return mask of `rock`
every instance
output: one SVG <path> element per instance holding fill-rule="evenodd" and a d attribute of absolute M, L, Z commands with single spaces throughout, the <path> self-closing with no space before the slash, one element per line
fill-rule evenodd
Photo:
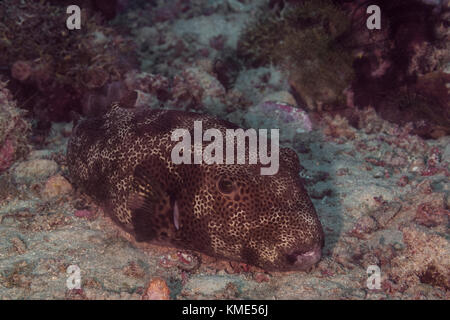
<path fill-rule="evenodd" d="M 10 241 L 13 247 L 13 250 L 19 254 L 19 255 L 23 254 L 27 251 L 27 247 L 24 241 L 18 237 L 14 237 L 10 239 Z"/>
<path fill-rule="evenodd" d="M 158 44 L 158 40 L 160 35 L 157 29 L 153 27 L 146 26 L 142 28 L 141 28 L 136 31 L 137 36 L 136 37 L 137 41 L 140 46 L 145 45 L 149 47 L 154 46 Z"/>
<path fill-rule="evenodd" d="M 183 289 L 186 293 L 190 292 L 191 293 L 206 295 L 213 295 L 217 293 L 226 289 L 228 283 L 232 282 L 236 282 L 236 278 L 228 275 L 217 275 L 209 276 L 201 275 L 197 275 L 192 277 Z M 239 287 L 239 283 L 236 283 L 238 287 Z"/>
<path fill-rule="evenodd" d="M 312 129 L 312 123 L 307 113 L 303 110 L 287 103 L 278 101 L 270 100 L 264 101 L 264 98 L 262 102 L 249 108 L 247 113 L 244 118 L 249 127 L 256 129 L 265 128 L 279 128 L 280 141 L 289 141 L 293 142 L 296 134 L 301 133 L 310 132 Z"/>
<path fill-rule="evenodd" d="M 8 138 L 4 143 L 3 145 L 0 145 L 0 172 L 5 170 L 9 168 L 13 162 L 14 160 L 14 152 L 15 154 L 14 148 L 12 143 Z"/>
<path fill-rule="evenodd" d="M 450 269 L 449 240 L 437 234 L 432 234 L 413 228 L 403 228 L 403 240 L 405 247 L 401 254 L 393 258 L 391 262 L 392 269 L 389 272 L 389 278 L 411 286 L 420 282 L 442 287 L 448 291 L 450 288 L 449 271 Z"/>
<path fill-rule="evenodd" d="M 31 126 L 28 120 L 24 119 L 24 110 L 18 108 L 12 94 L 7 88 L 7 81 L 5 82 L 0 81 L 0 172 L 8 169 L 12 165 L 14 161 L 26 155 L 29 151 L 29 147 L 27 137 Z"/>
<path fill-rule="evenodd" d="M 262 99 L 260 103 L 261 103 L 269 101 L 276 101 L 285 103 L 293 106 L 297 106 L 297 103 L 294 97 L 287 91 L 279 91 L 271 94 L 267 95 Z"/>
<path fill-rule="evenodd" d="M 44 149 L 40 150 L 31 150 L 27 158 L 30 160 L 37 160 L 51 157 L 52 153 L 51 150 Z"/>
<path fill-rule="evenodd" d="M 388 202 L 387 204 L 383 204 L 381 207 L 376 209 L 375 211 L 371 212 L 371 216 L 376 220 L 381 227 L 386 227 L 389 221 L 394 218 L 395 215 L 401 210 L 402 206 L 399 202 Z"/>
<path fill-rule="evenodd" d="M 64 195 L 69 193 L 72 191 L 72 187 L 70 183 L 63 177 L 60 175 L 56 175 L 51 177 L 50 177 L 45 184 L 44 188 L 42 191 L 42 196 L 47 199 L 49 199 Z"/>
<path fill-rule="evenodd" d="M 450 74 L 450 63 L 447 63 L 445 66 L 445 67 L 443 71 L 445 73 Z"/>
<path fill-rule="evenodd" d="M 35 159 L 20 163 L 14 170 L 13 175 L 16 182 L 21 183 L 30 183 L 36 180 L 41 180 L 55 174 L 58 170 L 58 165 L 55 161 L 51 160 L 41 159 Z"/>
<path fill-rule="evenodd" d="M 443 209 L 443 205 L 436 205 L 432 202 L 425 202 L 420 204 L 417 208 L 415 217 L 415 221 L 420 224 L 429 227 L 434 227 L 440 225 L 447 225 L 449 220 L 450 214 L 450 210 Z M 444 197 L 442 201 L 445 201 Z"/>
<path fill-rule="evenodd" d="M 169 300 L 170 298 L 170 291 L 166 283 L 163 279 L 159 278 L 153 278 L 150 282 L 147 289 L 145 294 L 142 297 L 143 300 Z"/>
<path fill-rule="evenodd" d="M 388 229 L 378 231 L 373 234 L 368 242 L 369 249 L 372 250 L 379 247 L 391 246 L 398 250 L 405 248 L 405 245 L 403 239 L 403 233 L 398 230 Z"/>
<path fill-rule="evenodd" d="M 227 0 L 227 3 L 230 9 L 234 12 L 243 12 L 248 10 L 248 9 L 244 4 L 237 0 Z"/>
<path fill-rule="evenodd" d="M 349 232 L 349 235 L 352 236 L 362 239 L 364 239 L 365 238 L 367 234 L 371 233 L 377 229 L 377 224 L 375 220 L 370 216 L 369 215 L 365 215 L 363 216 L 357 220 L 353 227 Z"/>
<path fill-rule="evenodd" d="M 447 144 L 444 150 L 442 157 L 444 159 L 450 159 L 450 143 L 448 144 Z"/>
<path fill-rule="evenodd" d="M 258 272 L 253 274 L 253 278 L 256 282 L 260 283 L 265 282 L 269 282 L 270 280 L 270 276 L 267 274 L 262 272 Z"/>

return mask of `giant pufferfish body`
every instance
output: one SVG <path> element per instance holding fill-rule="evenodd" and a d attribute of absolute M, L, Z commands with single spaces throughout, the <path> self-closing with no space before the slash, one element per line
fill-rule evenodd
<path fill-rule="evenodd" d="M 134 235 L 137 241 L 145 241 L 198 251 L 211 256 L 220 257 L 255 265 L 270 271 L 306 270 L 320 260 L 324 240 L 322 227 L 314 208 L 299 178 L 299 161 L 295 151 L 281 147 L 279 170 L 275 175 L 260 175 L 261 164 L 176 164 L 171 161 L 171 152 L 177 142 L 171 140 L 172 130 L 183 128 L 193 131 L 194 121 L 202 121 L 203 130 L 215 128 L 224 133 L 226 129 L 237 129 L 234 124 L 205 115 L 175 110 L 152 110 L 148 108 L 126 109 L 114 105 L 104 116 L 81 120 L 74 128 L 68 144 L 67 160 L 71 181 L 92 198 L 123 228 Z"/>

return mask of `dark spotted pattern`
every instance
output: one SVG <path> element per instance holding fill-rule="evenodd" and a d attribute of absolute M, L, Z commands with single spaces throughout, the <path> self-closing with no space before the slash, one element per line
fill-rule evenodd
<path fill-rule="evenodd" d="M 286 270 L 297 269 L 289 255 L 293 252 L 304 253 L 323 244 L 323 231 L 313 206 L 299 178 L 299 161 L 294 151 L 283 147 L 280 151 L 280 168 L 277 174 L 272 176 L 260 175 L 260 165 L 227 165 L 187 164 L 175 165 L 171 160 L 171 151 L 176 143 L 171 141 L 171 132 L 177 128 L 193 129 L 194 120 L 202 120 L 203 129 L 216 128 L 223 132 L 228 128 L 238 128 L 233 124 L 204 115 L 179 111 L 139 109 L 132 110 L 120 108 L 116 104 L 104 117 L 81 121 L 74 129 L 68 145 L 67 159 L 72 181 L 86 193 L 94 198 L 116 222 L 129 232 L 133 233 L 137 240 L 166 244 L 181 248 L 197 250 L 212 256 L 223 257 L 256 265 L 269 270 Z M 174 212 L 177 206 L 179 214 L 178 225 L 174 224 Z"/>

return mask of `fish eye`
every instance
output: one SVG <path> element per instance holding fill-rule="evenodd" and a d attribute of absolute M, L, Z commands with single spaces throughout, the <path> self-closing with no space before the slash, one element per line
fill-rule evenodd
<path fill-rule="evenodd" d="M 232 181 L 229 179 L 225 178 L 221 178 L 218 183 L 218 187 L 220 192 L 227 194 L 231 193 L 234 189 L 234 185 Z"/>

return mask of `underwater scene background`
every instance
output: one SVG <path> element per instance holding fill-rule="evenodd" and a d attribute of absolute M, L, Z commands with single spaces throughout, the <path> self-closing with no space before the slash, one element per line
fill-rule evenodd
<path fill-rule="evenodd" d="M 222 0 L 87 0 L 59 1 L 7 0 L 0 1 L 0 299 L 450 299 L 450 216 L 450 59 L 449 40 L 450 0 L 422 0 Z M 79 188 L 69 170 L 68 143 L 79 121 L 102 118 L 114 103 L 127 110 L 177 110 L 209 115 L 244 128 L 280 128 L 280 146 L 293 149 L 299 158 L 298 175 L 315 208 L 325 239 L 320 261 L 309 270 L 280 272 L 195 251 L 138 241 L 118 227 L 92 196 Z M 70 28 L 72 11 L 66 12 L 69 5 L 80 7 L 80 28 Z M 67 283 L 72 265 L 79 269 L 82 283 L 74 288 Z M 370 266 L 378 266 L 380 278 L 373 288 L 368 282 Z M 175 226 L 179 230 L 177 212 L 173 207 Z"/>

